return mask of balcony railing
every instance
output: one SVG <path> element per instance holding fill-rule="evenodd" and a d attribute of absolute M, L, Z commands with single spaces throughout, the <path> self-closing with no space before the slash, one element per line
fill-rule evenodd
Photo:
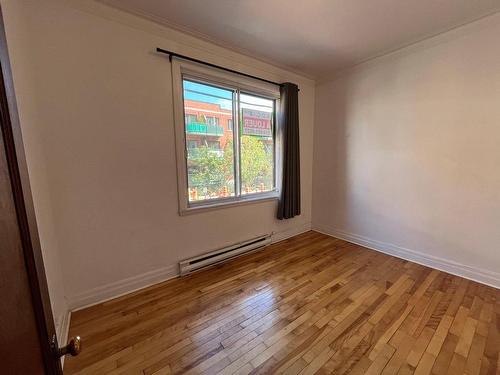
<path fill-rule="evenodd" d="M 222 126 L 218 125 L 214 125 L 202 123 L 196 123 L 192 122 L 194 123 L 188 123 L 186 126 L 186 132 L 192 134 L 196 134 L 216 136 L 221 136 L 224 134 L 224 130 Z"/>

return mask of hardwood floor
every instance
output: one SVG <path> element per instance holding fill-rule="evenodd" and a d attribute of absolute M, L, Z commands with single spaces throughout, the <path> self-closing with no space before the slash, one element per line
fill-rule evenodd
<path fill-rule="evenodd" d="M 383 254 L 315 232 L 308 232 L 222 265 L 183 278 L 171 280 L 123 297 L 72 314 L 70 335 L 79 334 L 83 341 L 83 350 L 79 357 L 66 359 L 65 374 L 216 374 L 248 373 L 321 374 L 499 374 L 500 322 L 500 290 Z"/>

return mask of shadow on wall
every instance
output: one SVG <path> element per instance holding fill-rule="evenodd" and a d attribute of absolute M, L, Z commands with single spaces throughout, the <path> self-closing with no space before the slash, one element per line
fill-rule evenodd
<path fill-rule="evenodd" d="M 368 65 L 316 87 L 315 129 L 314 133 L 313 228 L 330 233 L 342 231 L 398 251 L 425 255 L 428 261 L 441 260 L 446 264 L 456 264 L 464 270 L 474 267 L 478 279 L 490 273 L 497 275 L 498 254 L 490 247 L 500 239 L 498 229 L 498 171 L 493 166 L 498 157 L 498 126 L 497 86 L 493 77 L 498 73 L 498 54 L 490 53 L 491 49 L 477 48 L 477 54 L 483 58 L 479 70 L 476 61 L 460 60 L 464 53 L 477 45 L 468 40 L 456 40 L 457 45 L 424 49 L 417 54 L 404 54 L 374 65 Z"/>
<path fill-rule="evenodd" d="M 313 217 L 315 223 L 331 223 L 331 225 L 341 225 L 350 221 L 349 208 L 349 163 L 348 158 L 349 136 L 347 127 L 348 105 L 347 97 L 349 93 L 347 80 L 342 79 L 333 83 L 327 83 L 317 87 L 316 96 L 314 144 L 313 179 Z"/>
<path fill-rule="evenodd" d="M 405 68 L 396 62 L 392 69 L 380 69 L 375 79 L 370 78 L 371 69 L 354 75 L 347 74 L 334 81 L 325 83 L 317 87 L 316 117 L 314 155 L 314 192 L 313 196 L 314 224 L 380 239 L 380 233 L 385 233 L 384 240 L 397 244 L 398 237 L 386 232 L 388 227 L 409 235 L 412 243 L 428 236 L 422 236 L 421 227 L 410 227 L 404 219 L 408 212 L 412 202 L 423 197 L 418 197 L 418 186 L 411 186 L 398 175 L 398 170 L 402 174 L 410 169 L 417 169 L 423 167 L 414 164 L 411 146 L 415 140 L 415 135 L 411 129 L 403 129 L 407 116 L 415 115 L 403 110 L 401 114 L 388 114 L 378 102 L 378 97 L 387 97 L 394 98 L 393 104 L 403 106 L 405 100 L 411 102 L 413 98 L 408 98 L 407 90 L 400 90 L 406 83 L 400 81 L 394 71 Z M 429 217 L 422 217 L 418 221 L 428 221 Z M 411 215 L 420 215 L 414 209 Z M 425 248 L 429 242 L 419 244 Z"/>
<path fill-rule="evenodd" d="M 395 204 L 390 195 L 394 194 L 405 200 L 409 190 L 401 188 L 403 184 L 389 167 L 397 164 L 397 168 L 405 168 L 404 163 L 395 162 L 405 141 L 413 138 L 411 132 L 405 135 L 401 135 L 401 124 L 405 123 L 406 112 L 399 116 L 390 116 L 383 108 L 378 98 L 392 97 L 404 101 L 404 83 L 394 71 L 405 70 L 400 62 L 394 62 L 391 69 L 370 68 L 351 74 L 347 72 L 333 81 L 326 82 L 316 87 L 316 115 L 314 153 L 314 185 L 313 204 L 315 224 L 323 224 L 333 228 L 367 234 L 376 237 L 382 223 L 394 219 L 394 214 L 400 212 L 404 207 Z"/>
<path fill-rule="evenodd" d="M 378 102 L 378 97 L 394 98 L 393 105 L 404 107 L 404 101 L 415 99 L 406 97 L 408 90 L 400 90 L 406 83 L 399 80 L 394 70 L 405 69 L 396 61 L 391 69 L 379 69 L 375 79 L 370 79 L 371 69 L 351 75 L 347 74 L 334 81 L 327 82 L 317 87 L 314 154 L 313 217 L 316 228 L 324 227 L 363 235 L 375 239 L 381 239 L 381 232 L 385 241 L 396 244 L 400 242 L 397 235 L 393 236 L 387 229 L 392 228 L 394 232 L 404 233 L 411 243 L 419 242 L 419 248 L 428 248 L 433 242 L 431 233 L 423 233 L 421 229 L 432 224 L 431 218 L 411 209 L 411 215 L 417 216 L 416 223 L 426 222 L 426 226 L 412 226 L 404 219 L 410 212 L 411 203 L 426 197 L 419 197 L 418 186 L 410 186 L 402 174 L 413 168 L 415 173 L 420 173 L 425 166 L 416 165 L 413 160 L 414 156 L 410 146 L 415 145 L 415 135 L 411 129 L 403 129 L 407 116 L 415 116 L 411 111 L 400 114 L 388 114 Z"/>

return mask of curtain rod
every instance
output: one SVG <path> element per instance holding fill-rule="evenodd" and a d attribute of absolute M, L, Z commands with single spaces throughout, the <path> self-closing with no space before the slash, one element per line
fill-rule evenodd
<path fill-rule="evenodd" d="M 229 72 L 240 75 L 250 78 L 265 82 L 271 84 L 279 86 L 283 86 L 283 84 L 272 81 L 262 78 L 248 74 L 244 73 L 231 69 L 225 67 L 210 63 L 190 57 L 160 48 L 156 48 L 157 52 L 169 55 L 169 59 L 171 62 L 172 57 L 176 57 L 191 61 L 202 64 Z"/>

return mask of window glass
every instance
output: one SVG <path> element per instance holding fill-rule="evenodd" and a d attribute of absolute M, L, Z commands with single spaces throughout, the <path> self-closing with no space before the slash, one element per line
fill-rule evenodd
<path fill-rule="evenodd" d="M 242 194 L 249 194 L 270 191 L 274 189 L 274 128 L 273 124 L 274 116 L 274 101 L 272 100 L 248 94 L 240 93 L 240 150 L 241 190 Z"/>
<path fill-rule="evenodd" d="M 185 135 L 188 203 L 195 204 L 206 201 L 239 199 L 243 196 L 270 192 L 275 190 L 275 100 L 247 92 L 241 92 L 238 87 L 223 87 L 210 83 L 200 82 L 196 79 L 183 77 L 184 123 Z"/>
<path fill-rule="evenodd" d="M 227 128 L 219 125 L 233 119 L 233 103 L 234 91 L 211 85 L 196 82 L 184 79 L 183 84 L 185 123 L 185 136 L 187 148 L 187 177 L 189 202 L 225 198 L 235 196 L 235 181 L 234 158 L 232 134 Z"/>
<path fill-rule="evenodd" d="M 217 117 L 210 116 L 206 116 L 206 120 L 207 124 L 212 125 L 219 125 L 219 118 Z"/>

